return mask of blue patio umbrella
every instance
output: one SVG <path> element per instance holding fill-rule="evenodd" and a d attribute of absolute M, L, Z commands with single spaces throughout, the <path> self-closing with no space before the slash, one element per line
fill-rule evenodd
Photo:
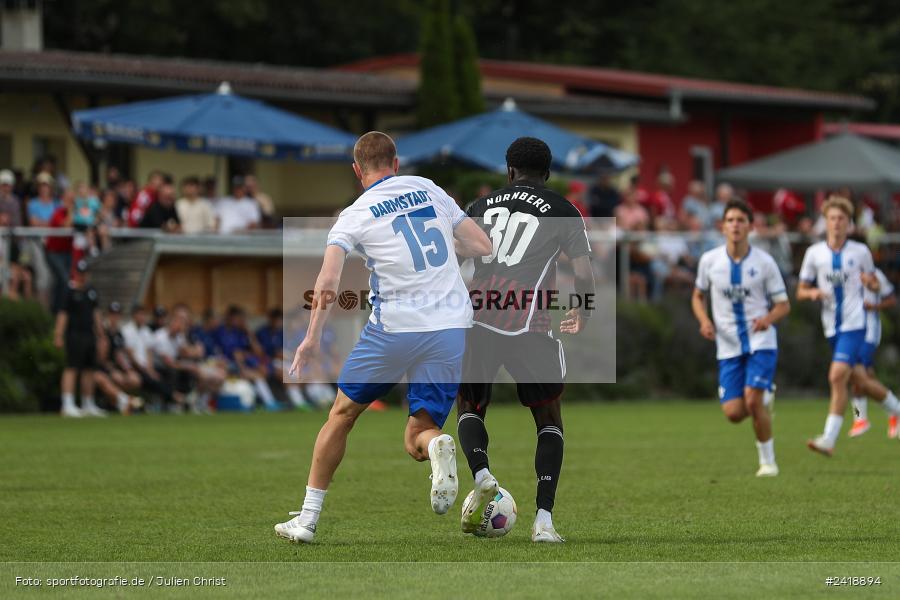
<path fill-rule="evenodd" d="M 351 155 L 355 138 L 347 133 L 257 101 L 232 94 L 229 84 L 223 83 L 215 94 L 180 96 L 72 112 L 72 123 L 75 134 L 84 139 L 105 142 L 118 142 L 161 148 L 173 145 L 179 150 L 224 155 L 236 155 L 267 159 L 294 158 L 300 160 L 347 160 Z"/>
<path fill-rule="evenodd" d="M 614 149 L 604 144 L 572 133 L 517 109 L 513 101 L 508 98 L 501 107 L 495 110 L 434 127 L 405 136 L 397 140 L 398 153 L 402 166 L 408 166 L 444 160 L 451 160 L 496 172 L 506 172 L 505 153 L 511 142 L 520 137 L 527 136 L 540 138 L 549 145 L 553 158 L 551 168 L 555 170 L 581 170 L 601 160 L 606 168 L 620 170 L 638 163 L 635 155 Z"/>

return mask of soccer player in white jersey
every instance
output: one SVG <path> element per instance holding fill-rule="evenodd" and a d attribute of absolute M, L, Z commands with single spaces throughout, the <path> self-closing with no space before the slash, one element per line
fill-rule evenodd
<path fill-rule="evenodd" d="M 823 434 L 807 442 L 807 447 L 830 458 L 841 429 L 848 400 L 848 384 L 853 383 L 865 395 L 881 403 L 885 410 L 892 415 L 900 414 L 900 402 L 895 395 L 867 373 L 860 361 L 865 341 L 866 313 L 864 306 L 864 286 L 875 285 L 873 257 L 866 245 L 847 239 L 854 207 L 848 199 L 832 195 L 822 207 L 826 225 L 826 240 L 812 245 L 807 249 L 801 267 L 797 296 L 798 300 L 820 301 L 822 305 L 822 325 L 833 351 L 828 377 L 831 390 L 831 400 Z"/>
<path fill-rule="evenodd" d="M 896 304 L 896 297 L 894 293 L 894 287 L 881 270 L 876 268 L 875 275 L 877 279 L 865 287 L 864 307 L 866 311 L 866 334 L 860 361 L 865 368 L 870 377 L 875 377 L 874 366 L 874 360 L 876 352 L 881 340 L 881 324 L 880 311 L 890 308 Z M 857 437 L 867 432 L 870 427 L 870 422 L 867 417 L 867 400 L 862 394 L 858 386 L 854 386 L 854 397 L 851 402 L 856 416 L 849 432 L 850 437 Z M 888 438 L 892 439 L 897 437 L 898 429 L 898 416 L 893 414 L 889 416 Z"/>
<path fill-rule="evenodd" d="M 733 199 L 726 204 L 723 215 L 723 231 L 727 243 L 703 254 L 698 265 L 698 273 L 692 299 L 692 309 L 700 325 L 700 335 L 716 341 L 719 370 L 719 398 L 722 411 L 731 422 L 738 423 L 750 416 L 753 422 L 759 461 L 758 477 L 777 476 L 779 471 L 775 458 L 770 408 L 773 400 L 774 378 L 777 360 L 777 335 L 773 325 L 789 313 L 790 307 L 784 281 L 773 258 L 761 249 L 751 247 L 748 240 L 752 219 L 752 210 L 743 200 Z M 708 317 L 706 303 L 707 296 L 711 297 L 713 320 Z"/>
<path fill-rule="evenodd" d="M 370 274 L 372 314 L 339 377 L 337 398 L 316 440 L 302 510 L 292 520 L 275 525 L 276 534 L 296 542 L 312 542 L 327 489 L 344 454 L 347 437 L 357 418 L 368 406 L 406 376 L 408 387 L 409 416 L 404 437 L 406 451 L 417 461 L 431 460 L 432 472 L 431 507 L 438 515 L 448 512 L 458 492 L 454 439 L 440 431 L 453 405 L 460 381 L 466 330 L 472 326 L 472 306 L 453 250 L 464 256 L 488 256 L 493 248 L 488 237 L 441 188 L 426 178 L 396 175 L 399 167 L 394 141 L 382 132 L 368 132 L 354 145 L 354 171 L 366 191 L 340 214 L 328 236 L 323 264 L 315 285 L 308 333 L 297 349 L 290 373 L 301 373 L 317 351 L 328 311 L 336 298 L 345 257 L 354 249 L 366 258 Z"/>

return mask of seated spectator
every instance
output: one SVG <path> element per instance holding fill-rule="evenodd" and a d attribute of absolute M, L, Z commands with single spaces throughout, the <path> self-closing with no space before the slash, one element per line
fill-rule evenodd
<path fill-rule="evenodd" d="M 219 232 L 225 234 L 258 228 L 261 223 L 261 213 L 258 203 L 246 195 L 246 188 L 243 177 L 238 176 L 232 179 L 232 196 L 221 198 L 216 205 L 216 210 L 219 221 Z"/>
<path fill-rule="evenodd" d="M 208 359 L 221 357 L 218 351 L 217 342 L 217 333 L 220 323 L 213 309 L 209 308 L 204 311 L 201 324 L 192 326 L 189 333 L 190 338 L 201 344 L 204 351 L 204 357 Z"/>
<path fill-rule="evenodd" d="M 147 324 L 149 316 L 144 306 L 137 305 L 132 309 L 131 321 L 125 324 L 121 330 L 130 361 L 141 378 L 141 384 L 143 388 L 159 396 L 163 401 L 165 405 L 179 407 L 185 404 L 185 397 L 170 386 L 156 369 L 155 364 L 153 333 Z"/>
<path fill-rule="evenodd" d="M 112 302 L 107 309 L 103 335 L 98 337 L 98 363 L 94 375 L 96 387 L 114 404 L 120 413 L 127 415 L 143 406 L 143 400 L 134 394 L 140 393 L 141 378 L 130 362 L 125 347 L 124 339 L 119 329 L 121 306 L 118 302 Z"/>
<path fill-rule="evenodd" d="M 266 380 L 262 359 L 262 353 L 254 338 L 248 332 L 245 312 L 240 307 L 232 306 L 227 311 L 224 324 L 217 331 L 217 345 L 219 350 L 228 362 L 229 372 L 252 382 L 260 400 L 269 408 L 276 408 L 278 404 Z"/>
<path fill-rule="evenodd" d="M 184 341 L 179 348 L 178 357 L 180 368 L 187 372 L 196 382 L 197 386 L 189 403 L 196 412 L 207 413 L 211 411 L 210 400 L 219 393 L 227 375 L 224 361 L 216 358 L 208 358 L 204 344 L 198 339 L 192 336 L 193 317 L 190 308 L 184 303 L 173 306 L 173 314 L 184 321 L 185 327 Z"/>
<path fill-rule="evenodd" d="M 140 228 L 154 229 L 158 229 L 168 233 L 181 233 L 181 226 L 178 213 L 175 206 L 175 192 L 173 184 L 169 181 L 164 181 L 160 186 L 157 193 L 157 199 L 147 209 L 140 223 Z"/>
<path fill-rule="evenodd" d="M 336 389 L 330 384 L 337 381 L 341 366 L 341 359 L 336 347 L 337 337 L 332 327 L 327 322 L 323 329 L 319 350 L 315 360 L 306 366 L 302 373 L 292 376 L 287 376 L 289 381 L 300 383 L 302 378 L 301 387 L 305 397 L 316 407 L 325 407 L 334 402 Z M 289 316 L 289 331 L 288 342 L 285 348 L 285 355 L 288 367 L 293 359 L 294 353 L 305 337 L 308 329 L 310 312 L 302 307 L 292 312 Z M 380 401 L 376 406 L 385 407 Z"/>
<path fill-rule="evenodd" d="M 616 207 L 614 213 L 617 227 L 627 231 L 639 229 L 645 230 L 649 227 L 650 219 L 649 214 L 645 208 L 638 202 L 636 190 L 632 188 L 626 192 L 623 202 Z"/>
<path fill-rule="evenodd" d="M 781 188 L 774 193 L 772 201 L 775 211 L 781 216 L 781 220 L 785 223 L 788 228 L 793 228 L 797 226 L 798 222 L 806 212 L 806 204 L 802 197 L 795 193 L 787 189 Z"/>
<path fill-rule="evenodd" d="M 191 176 L 184 179 L 182 183 L 182 197 L 176 201 L 176 208 L 182 232 L 187 234 L 204 233 L 211 233 L 216 231 L 217 227 L 215 212 L 210 201 L 199 196 L 200 188 L 200 182 L 197 177 Z"/>
<path fill-rule="evenodd" d="M 665 167 L 660 170 L 657 180 L 657 189 L 650 197 L 647 207 L 649 213 L 652 218 L 662 217 L 673 218 L 676 216 L 674 202 L 671 195 L 674 193 L 675 181 L 674 175 Z"/>
<path fill-rule="evenodd" d="M 606 218 L 613 217 L 616 209 L 622 203 L 622 196 L 616 188 L 609 173 L 600 176 L 596 183 L 589 189 L 587 196 L 587 202 L 590 208 L 590 215 L 597 218 Z"/>
<path fill-rule="evenodd" d="M 688 189 L 688 193 L 683 200 L 679 214 L 679 221 L 684 229 L 689 229 L 688 219 L 692 218 L 697 219 L 700 223 L 702 229 L 709 229 L 715 226 L 715 218 L 710 208 L 704 183 L 698 180 L 694 180 L 689 183 Z"/>
<path fill-rule="evenodd" d="M 122 221 L 118 212 L 118 196 L 114 189 L 106 189 L 101 196 L 101 207 L 97 219 L 97 236 L 100 250 L 105 251 L 111 248 L 112 244 L 111 237 L 111 229 L 121 227 Z"/>
<path fill-rule="evenodd" d="M 256 331 L 256 338 L 263 352 L 268 360 L 268 369 L 269 375 L 283 385 L 288 397 L 295 408 L 308 409 L 315 407 L 304 396 L 300 385 L 295 382 L 286 382 L 285 378 L 291 363 L 285 359 L 284 346 L 283 314 L 280 308 L 269 310 L 267 322 Z"/>
<path fill-rule="evenodd" d="M 127 223 L 129 227 L 139 227 L 147 211 L 157 200 L 159 188 L 166 182 L 171 183 L 171 178 L 156 170 L 151 172 L 144 188 L 135 196 L 130 205 L 127 216 Z"/>
<path fill-rule="evenodd" d="M 53 215 L 56 210 L 61 204 L 54 194 L 53 188 L 54 182 L 53 178 L 47 173 L 39 173 L 35 180 L 37 191 L 37 195 L 29 201 L 27 206 L 28 222 L 31 227 L 44 227 L 48 226 Z"/>

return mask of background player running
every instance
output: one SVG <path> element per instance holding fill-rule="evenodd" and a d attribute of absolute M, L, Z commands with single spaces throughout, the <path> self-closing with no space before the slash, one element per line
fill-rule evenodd
<path fill-rule="evenodd" d="M 775 476 L 779 473 L 775 457 L 771 418 L 771 406 L 777 357 L 777 333 L 773 325 L 789 313 L 790 307 L 784 282 L 776 263 L 770 255 L 760 249 L 751 247 L 748 241 L 753 212 L 744 201 L 736 199 L 726 203 L 723 215 L 723 231 L 727 243 L 703 254 L 699 262 L 696 283 L 692 298 L 692 309 L 700 325 L 700 333 L 708 339 L 716 341 L 719 377 L 719 398 L 722 411 L 731 422 L 738 423 L 751 416 L 756 437 L 759 462 L 758 477 Z M 711 297 L 713 321 L 707 316 L 706 297 Z"/>
<path fill-rule="evenodd" d="M 315 443 L 304 504 L 295 518 L 275 526 L 276 533 L 293 541 L 312 542 L 326 491 L 344 454 L 347 437 L 357 418 L 371 402 L 387 393 L 403 377 L 407 377 L 409 413 L 405 434 L 405 449 L 416 461 L 432 460 L 431 506 L 437 514 L 447 513 L 458 492 L 454 439 L 440 431 L 453 405 L 460 379 L 466 329 L 471 327 L 472 308 L 452 247 L 468 257 L 490 254 L 490 240 L 439 186 L 422 177 L 396 176 L 399 165 L 393 140 L 381 132 L 368 132 L 355 144 L 353 169 L 366 191 L 341 214 L 329 234 L 323 263 L 315 285 L 311 317 L 307 333 L 297 350 L 289 372 L 301 374 L 319 347 L 328 311 L 336 296 L 346 255 L 355 249 L 366 258 L 370 274 L 372 314 L 339 375 L 337 397 Z"/>
<path fill-rule="evenodd" d="M 848 384 L 853 383 L 867 396 L 879 402 L 890 415 L 900 414 L 900 402 L 894 394 L 868 373 L 860 361 L 865 340 L 864 285 L 871 285 L 875 278 L 873 259 L 867 245 L 847 239 L 854 207 L 848 199 L 831 195 L 822 208 L 827 230 L 826 240 L 814 244 L 807 249 L 801 266 L 797 300 L 821 301 L 822 307 L 822 322 L 824 331 L 833 351 L 828 377 L 831 390 L 831 400 L 823 434 L 806 442 L 809 449 L 831 457 L 842 425 L 848 398 Z"/>
<path fill-rule="evenodd" d="M 881 320 L 880 311 L 886 310 L 896 305 L 896 297 L 894 293 L 894 287 L 881 270 L 876 268 L 875 273 L 876 279 L 865 286 L 864 295 L 864 307 L 866 311 L 866 331 L 864 344 L 860 360 L 870 377 L 875 377 L 874 362 L 876 352 L 881 340 Z M 867 399 L 862 394 L 859 386 L 855 384 L 852 402 L 855 415 L 854 422 L 849 432 L 850 437 L 857 437 L 867 432 L 870 427 L 870 422 L 867 417 Z M 898 437 L 898 416 L 892 413 L 889 417 L 888 437 L 892 439 Z"/>
<path fill-rule="evenodd" d="M 470 286 L 475 312 L 475 326 L 469 331 L 458 408 L 458 435 L 476 484 L 472 502 L 463 507 L 462 526 L 464 532 L 474 532 L 487 501 L 497 493 L 498 481 L 489 471 L 488 436 L 484 421 L 495 376 L 503 365 L 516 382 L 519 401 L 531 409 L 537 429 L 535 467 L 537 478 L 537 512 L 532 531 L 533 542 L 563 542 L 553 525 L 551 516 L 563 458 L 563 429 L 560 406 L 565 368 L 562 343 L 553 337 L 546 292 L 555 288 L 557 260 L 561 252 L 571 260 L 577 294 L 588 302 L 593 299 L 594 283 L 589 244 L 581 215 L 569 201 L 543 186 L 549 176 L 551 153 L 544 141 L 529 137 L 516 139 L 506 151 L 509 185 L 473 202 L 466 212 L 488 232 L 494 245 L 490 256 L 475 259 L 475 275 Z M 559 328 L 562 332 L 576 334 L 582 329 L 588 311 L 571 309 Z"/>

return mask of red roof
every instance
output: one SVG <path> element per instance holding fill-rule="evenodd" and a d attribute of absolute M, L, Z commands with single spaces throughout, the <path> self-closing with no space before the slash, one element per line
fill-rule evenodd
<path fill-rule="evenodd" d="M 868 137 L 897 140 L 900 139 L 900 125 L 896 124 L 864 123 L 866 122 L 846 123 L 831 122 L 823 124 L 823 132 L 827 135 L 836 135 L 849 132 Z"/>
<path fill-rule="evenodd" d="M 569 91 L 588 90 L 622 95 L 667 98 L 678 96 L 685 99 L 702 99 L 741 103 L 788 104 L 823 108 L 871 110 L 876 105 L 871 99 L 856 95 L 683 77 L 603 68 L 480 59 L 480 68 L 483 76 L 559 84 Z M 338 67 L 342 71 L 375 72 L 391 68 L 417 66 L 419 61 L 417 54 L 402 54 L 365 60 Z"/>

